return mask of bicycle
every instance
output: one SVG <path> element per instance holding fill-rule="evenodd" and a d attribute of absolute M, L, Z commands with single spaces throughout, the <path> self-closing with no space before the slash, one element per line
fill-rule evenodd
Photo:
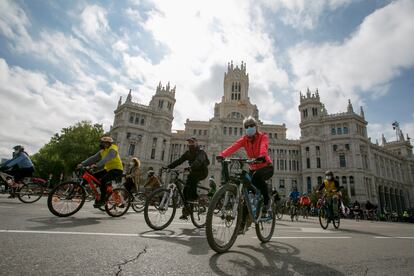
<path fill-rule="evenodd" d="M 166 188 L 161 187 L 152 192 L 146 202 L 144 210 L 144 217 L 146 222 L 149 227 L 155 230 L 161 230 L 169 226 L 174 218 L 178 204 L 179 199 L 181 199 L 185 208 L 189 211 L 191 220 L 194 226 L 198 228 L 203 228 L 205 225 L 205 219 L 209 200 L 207 195 L 199 195 L 197 201 L 188 203 L 184 199 L 183 190 L 185 183 L 177 177 L 183 172 L 179 170 L 173 170 L 162 168 L 159 173 L 159 178 L 160 180 L 163 172 L 169 171 L 173 174 L 172 181 Z M 197 185 L 198 189 L 208 190 L 210 189 Z"/>
<path fill-rule="evenodd" d="M 61 217 L 68 217 L 78 212 L 83 206 L 86 200 L 90 201 L 91 199 L 100 200 L 100 193 L 96 187 L 102 184 L 98 179 L 93 176 L 91 170 L 87 167 L 79 169 L 79 178 L 74 181 L 63 182 L 54 187 L 48 196 L 47 203 L 49 211 L 56 216 Z M 104 208 L 106 213 L 110 216 L 115 217 L 119 217 L 125 214 L 128 210 L 130 206 L 130 199 L 128 191 L 124 188 L 113 188 L 112 183 L 108 183 L 107 186 L 105 203 Z"/>
<path fill-rule="evenodd" d="M 0 184 L 5 186 L 2 192 L 6 194 L 6 187 L 9 187 L 9 189 L 16 189 L 15 193 L 20 201 L 24 203 L 33 203 L 37 201 L 42 197 L 43 193 L 43 185 L 46 181 L 40 178 L 30 177 L 25 177 L 22 181 L 15 183 L 13 176 L 8 174 L 4 172 L 0 172 Z"/>
<path fill-rule="evenodd" d="M 319 214 L 318 214 L 320 226 L 324 229 L 328 229 L 327 228 L 329 224 L 331 220 L 335 229 L 338 229 L 340 225 L 340 214 L 337 197 L 335 196 L 328 198 L 327 198 L 325 194 L 318 200 L 317 206 L 319 207 Z M 329 212 L 330 205 L 332 205 L 333 214 L 330 215 L 330 217 L 327 215 L 331 213 Z"/>
<path fill-rule="evenodd" d="M 255 223 L 256 234 L 260 241 L 264 243 L 269 242 L 273 234 L 276 220 L 272 209 L 270 209 L 267 217 L 262 217 L 262 212 L 263 198 L 258 190 L 251 182 L 251 177 L 247 171 L 243 169 L 245 164 L 259 163 L 257 159 L 230 158 L 221 161 L 222 169 L 222 186 L 214 195 L 207 211 L 206 226 L 206 235 L 209 246 L 218 253 L 222 253 L 230 249 L 236 240 L 239 230 L 243 233 L 247 230 L 250 221 Z M 247 208 L 247 220 L 243 229 L 239 229 L 241 225 L 243 216 L 244 208 Z M 271 198 L 271 207 L 273 204 L 273 199 Z M 249 196 L 249 190 L 253 192 Z M 229 163 L 231 167 L 229 174 Z"/>

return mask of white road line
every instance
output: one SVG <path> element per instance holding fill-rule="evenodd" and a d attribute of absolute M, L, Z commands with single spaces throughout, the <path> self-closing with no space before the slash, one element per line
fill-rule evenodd
<path fill-rule="evenodd" d="M 401 236 L 387 237 L 380 236 L 376 236 L 373 238 L 380 239 L 414 239 L 414 237 L 407 237 L 409 236 L 405 237 Z"/>
<path fill-rule="evenodd" d="M 0 208 L 11 209 L 15 207 L 7 206 L 1 206 L 0 204 Z"/>
<path fill-rule="evenodd" d="M 0 230 L 0 233 L 12 233 L 35 234 L 48 234 L 79 235 L 83 235 L 106 236 L 116 236 L 133 237 L 154 238 L 154 237 L 161 238 L 205 238 L 205 236 L 196 236 L 177 234 L 170 235 L 158 234 L 145 234 L 123 233 L 114 233 L 92 232 L 86 232 L 52 231 L 44 231 L 24 230 Z"/>
<path fill-rule="evenodd" d="M 86 235 L 107 236 L 121 236 L 134 237 L 138 237 L 142 236 L 140 234 L 126 233 L 109 233 L 89 232 L 78 232 L 58 231 L 44 231 L 24 230 L 0 230 L 0 233 L 22 233 L 43 234 L 56 234 L 77 235 Z"/>
<path fill-rule="evenodd" d="M 272 237 L 272 239 L 348 239 L 352 237 L 346 236 L 332 236 L 328 237 L 322 236 L 278 236 L 276 237 Z M 256 238 L 258 237 L 254 237 L 252 238 Z"/>

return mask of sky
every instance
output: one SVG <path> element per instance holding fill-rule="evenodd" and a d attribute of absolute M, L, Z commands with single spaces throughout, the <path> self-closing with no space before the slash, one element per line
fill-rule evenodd
<path fill-rule="evenodd" d="M 31 155 L 36 152 L 63 128 L 84 120 L 102 124 L 107 131 L 113 122 L 114 111 L 120 96 L 124 99 L 131 88 L 133 101 L 148 104 L 159 82 L 176 86 L 176 103 L 174 113 L 173 129 L 183 129 L 185 119 L 208 120 L 213 116 L 214 102 L 220 102 L 223 92 L 223 79 L 229 61 L 237 65 L 245 61 L 249 75 L 249 95 L 252 103 L 258 106 L 260 119 L 266 123 L 286 124 L 288 139 L 300 139 L 298 103 L 300 92 L 319 90 L 320 96 L 329 113 L 345 112 L 349 98 L 356 112 L 363 106 L 368 124 L 368 135 L 374 143 L 383 133 L 388 140 L 396 140 L 391 122 L 398 121 L 404 134 L 414 138 L 414 8 L 414 1 L 358 0 L 269 0 L 149 1 L 145 0 L 111 1 L 42 1 L 0 0 L 0 157 L 10 157 L 13 145 L 22 144 Z"/>

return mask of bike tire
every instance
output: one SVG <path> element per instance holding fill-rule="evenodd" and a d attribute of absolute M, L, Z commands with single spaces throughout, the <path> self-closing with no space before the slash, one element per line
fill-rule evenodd
<path fill-rule="evenodd" d="M 223 186 L 216 192 L 211 201 L 208 208 L 206 220 L 206 235 L 208 243 L 211 248 L 218 253 L 223 253 L 230 249 L 236 240 L 241 222 L 242 213 L 243 207 L 240 202 L 236 202 L 237 194 L 237 186 L 228 184 Z M 218 240 L 214 235 L 219 231 L 212 228 L 219 224 L 214 221 L 217 217 L 218 220 L 224 221 L 224 226 L 229 228 L 234 226 L 234 229 L 229 229 L 229 239 L 220 244 Z M 238 204 L 235 217 L 233 213 L 234 208 L 234 204 Z M 229 199 L 227 204 L 224 199 L 227 195 Z M 219 208 L 219 212 L 216 212 L 216 208 Z"/>
<path fill-rule="evenodd" d="M 130 206 L 130 195 L 128 191 L 124 188 L 116 188 L 111 191 L 113 192 L 108 195 L 108 196 L 105 202 L 105 210 L 108 215 L 112 217 L 120 217 L 124 215 L 128 210 Z"/>
<path fill-rule="evenodd" d="M 49 211 L 56 216 L 61 217 L 67 217 L 72 215 L 76 213 L 81 209 L 84 204 L 86 197 L 86 193 L 83 187 L 77 182 L 69 181 L 70 182 L 65 182 L 58 185 L 54 187 L 48 196 L 47 203 Z M 68 201 L 62 203 L 64 204 L 67 203 L 65 207 L 69 207 L 69 203 L 72 206 L 71 211 L 66 212 L 62 212 L 57 209 L 58 205 L 58 201 L 62 200 L 62 196 L 64 199 Z"/>
<path fill-rule="evenodd" d="M 198 205 L 192 205 L 192 210 L 190 216 L 192 222 L 195 227 L 200 228 L 204 228 L 206 224 L 206 218 L 208 207 L 208 202 L 205 203 L 207 204 L 200 204 L 200 200 Z"/>
<path fill-rule="evenodd" d="M 165 197 L 170 195 L 170 189 L 159 188 L 150 194 L 145 204 L 144 213 L 144 217 L 146 222 L 148 226 L 154 230 L 161 230 L 169 226 L 174 218 L 176 211 L 177 206 L 176 205 L 176 198 L 174 195 L 172 198 L 172 202 L 165 202 L 166 198 Z M 156 224 L 157 217 L 166 222 L 161 221 L 160 225 Z M 169 209 L 172 209 L 171 213 L 167 213 Z M 164 206 L 160 206 L 161 203 Z M 167 203 L 167 206 L 164 204 Z M 172 206 L 169 205 L 172 204 Z"/>
<path fill-rule="evenodd" d="M 133 200 L 132 198 L 131 206 L 134 211 L 138 213 L 140 213 L 144 211 L 146 200 L 147 202 L 147 197 L 144 193 L 140 192 L 134 194 L 132 194 Z"/>
<path fill-rule="evenodd" d="M 37 201 L 42 197 L 43 193 L 43 187 L 41 184 L 33 182 L 28 182 L 30 183 L 24 183 L 22 187 L 19 188 L 17 192 L 17 196 L 20 201 L 24 203 L 33 203 Z"/>
<path fill-rule="evenodd" d="M 320 208 L 318 216 L 319 217 L 319 221 L 320 225 L 323 229 L 327 229 L 328 225 L 329 225 L 325 208 Z"/>
<path fill-rule="evenodd" d="M 261 221 L 255 224 L 256 234 L 259 240 L 263 243 L 265 243 L 271 240 L 272 237 L 274 232 L 276 219 L 274 212 L 272 212 L 271 217 L 269 220 Z M 263 225 L 265 224 L 265 222 L 268 230 L 268 232 L 261 231 L 265 229 L 264 228 Z"/>

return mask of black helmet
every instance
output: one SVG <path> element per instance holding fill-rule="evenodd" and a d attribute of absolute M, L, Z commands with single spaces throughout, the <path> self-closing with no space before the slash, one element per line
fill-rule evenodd
<path fill-rule="evenodd" d="M 325 172 L 326 177 L 327 176 L 332 176 L 333 178 L 334 175 L 332 171 L 328 170 Z"/>
<path fill-rule="evenodd" d="M 20 145 L 17 145 L 12 148 L 16 151 L 23 151 L 24 149 L 24 147 Z"/>

